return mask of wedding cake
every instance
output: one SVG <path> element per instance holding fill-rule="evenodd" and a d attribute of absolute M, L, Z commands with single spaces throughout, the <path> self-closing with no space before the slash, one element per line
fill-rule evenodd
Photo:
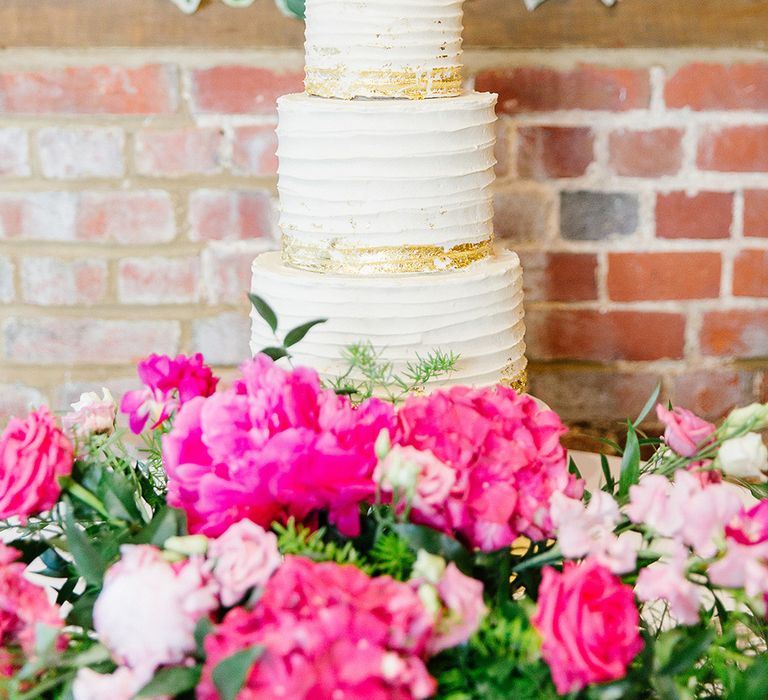
<path fill-rule="evenodd" d="M 263 254 L 254 261 L 252 289 L 276 311 L 282 332 L 316 318 L 329 321 L 314 327 L 295 349 L 295 363 L 314 367 L 328 379 L 345 371 L 344 349 L 358 341 L 369 341 L 396 370 L 434 349 L 459 355 L 455 373 L 435 381 L 489 386 L 502 381 L 520 390 L 526 386 L 522 273 L 517 254 L 493 248 L 492 185 L 494 181 L 495 95 L 461 90 L 462 0 L 306 0 L 306 92 L 278 99 L 278 138 L 281 251 Z M 254 313 L 252 351 L 275 344 L 271 329 Z"/>

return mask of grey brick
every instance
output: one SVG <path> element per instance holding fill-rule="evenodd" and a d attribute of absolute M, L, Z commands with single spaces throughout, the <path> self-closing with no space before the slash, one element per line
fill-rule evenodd
<path fill-rule="evenodd" d="M 561 193 L 561 237 L 568 240 L 601 240 L 617 236 L 627 236 L 636 232 L 639 221 L 639 202 L 636 195 L 625 193 L 610 193 L 580 191 Z"/>

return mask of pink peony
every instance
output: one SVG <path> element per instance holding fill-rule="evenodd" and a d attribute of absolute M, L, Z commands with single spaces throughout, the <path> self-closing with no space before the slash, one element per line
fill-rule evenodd
<path fill-rule="evenodd" d="M 118 662 L 140 672 L 151 673 L 160 665 L 180 663 L 195 649 L 194 628 L 199 619 L 218 607 L 217 590 L 199 559 L 191 559 L 175 567 L 164 560 L 160 550 L 151 546 L 124 545 L 121 549 L 121 560 L 107 571 L 103 588 L 94 606 L 94 627 L 101 641 L 110 651 Z"/>
<path fill-rule="evenodd" d="M 10 653 L 1 666 L 11 666 L 3 671 L 15 670 L 10 649 L 19 648 L 23 654 L 30 655 L 35 651 L 35 628 L 38 624 L 58 628 L 64 626 L 58 606 L 50 603 L 44 589 L 35 585 L 25 577 L 26 565 L 18 561 L 20 554 L 17 550 L 0 544 L 0 648 Z M 1 675 L 10 675 L 4 671 Z"/>
<path fill-rule="evenodd" d="M 431 656 L 444 650 L 466 642 L 478 629 L 487 612 L 483 599 L 483 584 L 479 581 L 463 574 L 452 561 L 446 568 L 437 586 L 437 591 L 445 607 L 436 626 L 434 635 L 429 642 L 427 652 Z"/>
<path fill-rule="evenodd" d="M 598 563 L 588 559 L 583 564 L 565 563 L 562 574 L 550 567 L 545 567 L 539 593 L 538 610 L 532 621 L 542 638 L 542 654 L 550 669 L 557 691 L 562 695 L 577 691 L 590 684 L 611 681 L 624 677 L 627 667 L 644 646 L 639 633 L 639 616 L 634 600 L 632 589 Z"/>
<path fill-rule="evenodd" d="M 164 461 L 169 478 L 169 503 L 186 511 L 191 532 L 217 536 L 239 520 L 248 519 L 269 528 L 273 521 L 293 516 L 303 521 L 328 510 L 330 520 L 347 536 L 359 533 L 359 504 L 372 499 L 376 488 L 372 477 L 376 464 L 374 445 L 381 430 L 394 427 L 393 406 L 373 398 L 356 407 L 345 397 L 337 397 L 333 391 L 322 389 L 317 374 L 310 369 L 283 370 L 262 354 L 241 366 L 243 376 L 228 390 L 209 397 L 194 399 L 181 408 L 171 432 L 163 437 Z"/>
<path fill-rule="evenodd" d="M 214 633 L 206 638 L 206 661 L 197 700 L 218 700 L 218 694 L 212 682 L 211 672 L 221 660 L 254 645 L 264 646 L 264 652 L 249 674 L 241 697 L 258 700 L 348 697 L 378 700 L 406 700 L 430 697 L 437 686 L 426 670 L 424 659 L 432 622 L 412 588 L 387 577 L 371 578 L 355 567 L 326 563 L 318 564 L 298 557 L 287 557 L 284 563 L 267 584 L 263 595 L 252 611 L 234 607 Z"/>
<path fill-rule="evenodd" d="M 428 396 L 411 396 L 399 412 L 395 442 L 424 451 L 428 450 L 455 471 L 455 482 L 448 497 L 443 504 L 431 509 L 414 508 L 411 517 L 414 521 L 457 536 L 473 547 L 488 551 L 508 546 L 522 533 L 536 540 L 553 535 L 553 527 L 549 514 L 549 502 L 553 493 L 561 492 L 578 499 L 583 491 L 583 483 L 568 473 L 565 453 L 559 438 L 566 430 L 556 414 L 539 408 L 534 400 L 504 387 L 480 389 L 454 387 Z"/>
<path fill-rule="evenodd" d="M 116 415 L 116 403 L 108 389 L 104 388 L 101 398 L 94 392 L 83 393 L 78 401 L 72 404 L 73 411 L 63 416 L 62 423 L 65 432 L 72 440 L 86 441 L 93 435 L 110 435 L 114 430 Z"/>
<path fill-rule="evenodd" d="M 210 367 L 204 364 L 203 356 L 199 353 L 189 357 L 180 354 L 174 359 L 167 356 L 151 355 L 139 363 L 137 369 L 140 379 L 146 388 L 128 392 L 123 397 L 121 404 L 121 411 L 129 415 L 130 428 L 135 433 L 141 433 L 150 417 L 153 422 L 151 429 L 157 428 L 185 403 L 197 397 L 208 397 L 214 393 L 219 380 L 214 376 Z"/>
<path fill-rule="evenodd" d="M 658 419 L 665 425 L 664 437 L 668 446 L 678 454 L 684 457 L 692 457 L 705 445 L 710 442 L 716 430 L 714 425 L 698 417 L 686 409 L 676 407 L 670 411 L 660 404 L 656 407 Z"/>
<path fill-rule="evenodd" d="M 671 554 L 645 568 L 640 571 L 635 588 L 636 595 L 640 601 L 647 602 L 661 600 L 668 604 L 670 613 L 677 622 L 684 625 L 696 625 L 699 621 L 699 610 L 701 603 L 700 589 L 686 578 L 687 551 L 682 544 L 676 543 Z"/>
<path fill-rule="evenodd" d="M 224 534 L 211 542 L 208 551 L 208 556 L 215 561 L 213 574 L 220 587 L 220 597 L 223 605 L 228 607 L 236 604 L 251 589 L 257 586 L 264 586 L 276 569 L 280 566 L 281 558 L 277 545 L 277 539 L 274 533 L 265 531 L 262 527 L 248 520 L 243 520 L 228 528 Z"/>
<path fill-rule="evenodd" d="M 138 692 L 151 680 L 152 675 L 145 672 L 137 672 L 126 667 L 120 667 L 110 674 L 100 674 L 88 668 L 83 668 L 78 671 L 72 689 L 74 700 L 133 700 Z M 169 696 L 158 696 L 154 700 L 166 700 Z"/>
<path fill-rule="evenodd" d="M 15 516 L 27 517 L 51 509 L 57 501 L 61 492 L 59 478 L 70 475 L 74 460 L 74 453 L 72 443 L 56 425 L 53 418 L 46 408 L 42 407 L 29 415 L 25 421 L 11 419 L 0 437 L 0 520 Z"/>

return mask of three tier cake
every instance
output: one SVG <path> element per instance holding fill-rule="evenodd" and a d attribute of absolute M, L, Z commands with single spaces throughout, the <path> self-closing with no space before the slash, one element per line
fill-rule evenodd
<path fill-rule="evenodd" d="M 522 273 L 517 254 L 493 248 L 492 184 L 494 180 L 495 94 L 461 91 L 462 0 L 306 0 L 306 93 L 285 96 L 278 101 L 279 177 L 281 251 L 260 256 L 254 261 L 252 290 L 272 306 L 285 330 L 319 317 L 329 321 L 312 329 L 295 351 L 295 363 L 311 366 L 330 379 L 344 371 L 343 350 L 353 342 L 369 340 L 396 369 L 435 348 L 458 355 L 457 372 L 439 381 L 487 386 L 502 381 L 521 390 L 525 385 Z M 275 343 L 271 331 L 259 317 L 253 317 L 252 351 Z"/>

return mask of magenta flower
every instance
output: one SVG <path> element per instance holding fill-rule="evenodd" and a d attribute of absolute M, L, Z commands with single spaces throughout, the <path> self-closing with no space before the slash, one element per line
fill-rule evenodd
<path fill-rule="evenodd" d="M 207 397 L 214 393 L 219 380 L 213 374 L 211 368 L 204 364 L 203 356 L 199 353 L 189 357 L 180 354 L 175 358 L 153 354 L 139 363 L 137 370 L 142 383 L 146 388 L 127 392 L 123 397 L 121 404 L 121 411 L 129 415 L 129 424 L 132 431 L 137 434 L 142 432 L 147 422 L 152 419 L 151 429 L 156 429 L 184 404 L 196 397 Z"/>

